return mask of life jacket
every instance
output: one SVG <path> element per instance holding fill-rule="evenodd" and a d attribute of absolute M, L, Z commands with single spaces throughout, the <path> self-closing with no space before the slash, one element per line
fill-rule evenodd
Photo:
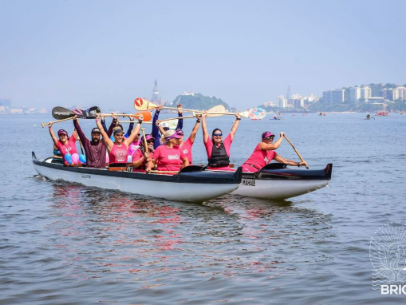
<path fill-rule="evenodd" d="M 208 163 L 209 167 L 224 167 L 229 165 L 230 161 L 223 143 L 222 142 L 218 148 L 213 142 L 213 146 L 210 159 L 209 157 L 208 159 Z"/>

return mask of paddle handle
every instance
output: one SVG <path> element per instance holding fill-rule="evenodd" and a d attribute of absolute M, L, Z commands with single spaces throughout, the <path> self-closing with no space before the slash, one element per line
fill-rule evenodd
<path fill-rule="evenodd" d="M 69 118 L 68 118 L 60 120 L 53 121 L 46 123 L 41 123 L 42 128 L 44 128 L 46 126 L 57 123 L 65 121 L 71 120 L 75 117 L 71 117 Z"/>
<path fill-rule="evenodd" d="M 124 117 L 131 117 L 142 116 L 142 114 L 100 114 L 100 116 L 109 117 L 115 116 Z"/>
<path fill-rule="evenodd" d="M 286 136 L 286 135 L 284 136 L 286 140 L 287 140 L 294 150 L 298 156 L 301 161 L 306 163 L 307 165 L 307 163 L 302 157 L 293 144 Z M 310 169 L 309 168 L 306 164 L 306 169 Z"/>
<path fill-rule="evenodd" d="M 126 121 L 118 120 L 119 123 L 136 123 L 136 121 Z M 142 124 L 152 124 L 152 122 L 144 121 L 143 120 Z"/>
<path fill-rule="evenodd" d="M 142 133 L 144 141 L 144 151 L 147 152 L 148 148 L 146 137 L 145 132 L 145 128 L 141 128 Z"/>
<path fill-rule="evenodd" d="M 195 118 L 197 117 L 195 116 L 186 116 L 184 117 L 168 118 L 169 119 L 160 120 L 160 122 L 171 121 L 171 120 L 180 119 Z"/>
<path fill-rule="evenodd" d="M 249 118 L 247 117 L 249 116 L 242 113 L 238 113 L 222 112 L 208 112 L 205 114 L 210 115 L 234 115 L 232 116 L 238 115 L 245 118 Z"/>

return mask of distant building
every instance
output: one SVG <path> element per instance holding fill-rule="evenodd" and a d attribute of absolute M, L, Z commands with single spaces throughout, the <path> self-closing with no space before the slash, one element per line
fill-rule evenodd
<path fill-rule="evenodd" d="M 155 103 L 159 105 L 161 104 L 161 100 L 159 92 L 157 86 L 157 81 L 156 79 L 154 84 L 152 96 L 151 98 L 151 102 Z"/>
<path fill-rule="evenodd" d="M 394 101 L 399 100 L 406 100 L 406 88 L 404 87 L 397 87 L 393 89 L 393 99 Z"/>
<path fill-rule="evenodd" d="M 11 108 L 10 111 L 11 114 L 23 114 L 23 109 L 21 108 Z"/>
<path fill-rule="evenodd" d="M 274 102 L 272 100 L 267 102 L 266 102 L 263 104 L 265 108 L 266 107 L 277 107 L 278 105 Z"/>
<path fill-rule="evenodd" d="M 333 90 L 323 91 L 323 100 L 324 104 L 329 104 L 340 103 L 344 102 L 344 96 L 345 90 L 343 89 L 337 89 Z"/>
<path fill-rule="evenodd" d="M 352 87 L 350 88 L 349 97 L 349 101 L 353 103 L 359 102 L 359 101 L 361 97 L 361 88 L 357 86 L 356 87 Z"/>
<path fill-rule="evenodd" d="M 277 100 L 277 104 L 279 108 L 286 108 L 287 106 L 287 102 L 286 98 L 282 95 L 278 97 Z"/>
<path fill-rule="evenodd" d="M 385 89 L 383 90 L 384 98 L 388 100 L 393 101 L 394 99 L 394 92 L 392 88 L 388 88 L 390 89 Z"/>
<path fill-rule="evenodd" d="M 363 86 L 361 89 L 361 95 L 360 99 L 361 99 L 365 100 L 371 97 L 372 96 L 371 92 L 372 92 L 370 87 L 368 86 Z"/>

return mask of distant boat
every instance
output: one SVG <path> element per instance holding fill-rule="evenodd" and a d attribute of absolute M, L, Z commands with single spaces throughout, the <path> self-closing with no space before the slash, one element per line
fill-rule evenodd
<path fill-rule="evenodd" d="M 385 111 L 378 111 L 380 112 L 376 112 L 375 116 L 389 116 L 389 112 Z"/>

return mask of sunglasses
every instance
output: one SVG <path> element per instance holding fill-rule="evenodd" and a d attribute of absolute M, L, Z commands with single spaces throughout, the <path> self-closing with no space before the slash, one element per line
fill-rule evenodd
<path fill-rule="evenodd" d="M 154 143 L 154 140 L 148 140 L 147 143 Z"/>
<path fill-rule="evenodd" d="M 222 135 L 222 133 L 218 133 L 220 134 L 213 134 L 214 137 L 221 137 Z"/>
<path fill-rule="evenodd" d="M 274 138 L 274 136 L 268 136 L 270 137 L 266 137 L 263 139 L 268 140 L 273 140 Z"/>

